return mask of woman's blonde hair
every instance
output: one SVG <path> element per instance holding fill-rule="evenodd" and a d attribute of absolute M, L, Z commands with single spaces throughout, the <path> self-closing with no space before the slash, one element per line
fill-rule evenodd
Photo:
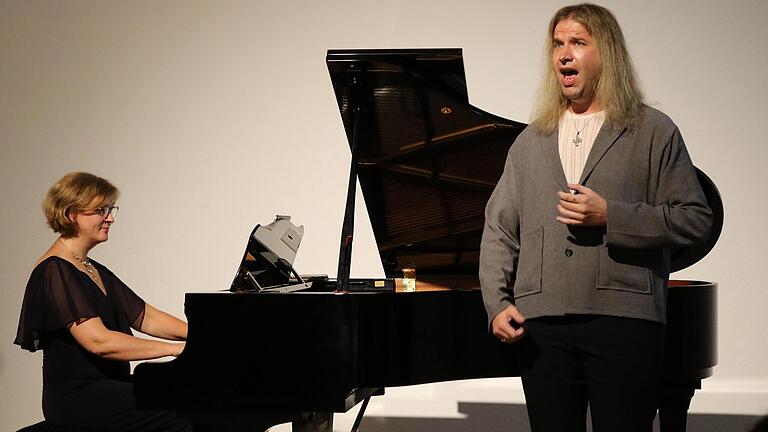
<path fill-rule="evenodd" d="M 54 232 L 60 233 L 63 237 L 72 237 L 77 235 L 78 231 L 77 223 L 70 217 L 74 211 L 95 209 L 108 204 L 113 204 L 118 198 L 119 190 L 107 180 L 89 173 L 79 172 L 73 172 L 66 175 L 56 182 L 49 190 L 43 202 L 43 210 L 48 224 Z"/>
<path fill-rule="evenodd" d="M 549 24 L 544 71 L 538 97 L 532 125 L 542 133 L 550 134 L 557 130 L 559 120 L 568 107 L 568 101 L 563 94 L 556 72 L 550 63 L 554 47 L 553 36 L 556 25 L 565 19 L 571 19 L 581 24 L 593 37 L 599 51 L 601 70 L 596 89 L 595 95 L 606 115 L 606 120 L 620 127 L 630 127 L 637 122 L 641 112 L 643 101 L 643 96 L 636 78 L 636 74 L 620 27 L 616 19 L 608 9 L 592 4 L 585 3 L 561 8 L 555 14 Z"/>

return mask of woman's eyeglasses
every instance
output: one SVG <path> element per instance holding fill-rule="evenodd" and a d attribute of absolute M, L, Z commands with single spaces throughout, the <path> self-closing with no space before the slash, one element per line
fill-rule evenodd
<path fill-rule="evenodd" d="M 104 219 L 108 218 L 111 214 L 114 219 L 119 209 L 119 206 L 112 206 L 108 205 L 90 211 L 90 214 L 98 214 Z"/>

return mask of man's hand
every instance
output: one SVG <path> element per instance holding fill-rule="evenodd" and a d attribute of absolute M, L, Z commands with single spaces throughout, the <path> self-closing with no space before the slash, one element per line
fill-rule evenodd
<path fill-rule="evenodd" d="M 578 184 L 568 184 L 569 188 L 576 191 L 576 193 L 557 192 L 560 201 L 557 207 L 560 215 L 555 219 L 563 224 L 579 226 L 605 226 L 607 219 L 607 202 L 597 193 L 588 187 Z"/>
<path fill-rule="evenodd" d="M 491 326 L 493 335 L 497 337 L 502 343 L 512 343 L 522 338 L 525 333 L 525 329 L 523 325 L 525 321 L 524 317 L 514 305 L 509 305 L 494 318 Z"/>

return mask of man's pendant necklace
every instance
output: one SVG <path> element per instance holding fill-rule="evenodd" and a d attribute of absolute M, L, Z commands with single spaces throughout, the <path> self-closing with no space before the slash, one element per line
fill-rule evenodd
<path fill-rule="evenodd" d="M 576 135 L 572 141 L 576 147 L 579 147 L 581 142 L 583 141 L 581 137 L 580 136 L 580 131 L 578 131 L 577 130 Z"/>
<path fill-rule="evenodd" d="M 576 134 L 572 141 L 575 147 L 580 147 L 580 144 L 584 141 L 580 134 L 582 130 L 586 130 L 589 126 L 591 122 L 594 118 L 594 115 L 589 116 L 583 124 L 579 127 L 580 120 L 579 122 L 576 117 L 573 113 L 569 111 L 574 129 L 576 130 Z"/>

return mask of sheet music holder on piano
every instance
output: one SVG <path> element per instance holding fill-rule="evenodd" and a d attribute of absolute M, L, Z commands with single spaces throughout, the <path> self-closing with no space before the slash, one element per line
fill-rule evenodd
<path fill-rule="evenodd" d="M 257 225 L 250 234 L 247 244 L 236 275 L 230 287 L 230 291 L 281 292 L 290 292 L 312 288 L 312 283 L 304 281 L 294 268 L 293 264 L 303 236 L 303 226 L 297 227 L 290 222 L 290 216 L 282 215 L 277 215 L 275 221 L 265 226 Z"/>
<path fill-rule="evenodd" d="M 233 293 L 187 293 L 184 307 L 190 325 L 187 346 L 179 358 L 164 364 L 142 363 L 135 369 L 135 389 L 138 403 L 143 407 L 182 410 L 217 421 L 240 412 L 244 419 L 269 410 L 344 412 L 374 393 L 377 388 L 462 379 L 518 376 L 515 345 L 500 344 L 487 333 L 485 312 L 477 285 L 477 262 L 485 201 L 500 177 L 508 148 L 525 125 L 479 110 L 468 103 L 461 49 L 428 49 L 420 50 L 329 50 L 327 63 L 348 140 L 356 151 L 351 164 L 358 175 L 386 276 L 395 278 L 403 265 L 415 265 L 420 279 L 451 290 L 408 293 L 274 293 L 253 295 Z M 716 363 L 715 320 L 716 283 L 681 281 L 670 286 L 667 337 L 678 345 L 667 350 L 664 373 L 672 389 L 661 408 L 662 431 L 683 430 L 690 397 Z M 714 184 L 699 175 L 717 219 L 708 244 L 716 243 L 722 224 L 722 204 Z M 704 256 L 709 248 L 677 251 L 686 266 Z M 254 368 L 254 360 L 266 353 L 279 368 Z M 349 77 L 360 74 L 355 87 Z"/>

